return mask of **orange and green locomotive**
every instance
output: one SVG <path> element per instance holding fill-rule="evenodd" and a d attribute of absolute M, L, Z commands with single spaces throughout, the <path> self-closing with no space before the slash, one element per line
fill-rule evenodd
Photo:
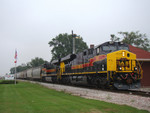
<path fill-rule="evenodd" d="M 71 84 L 92 85 L 103 88 L 109 87 L 113 87 L 117 89 L 132 89 L 139 88 L 140 86 L 140 80 L 142 79 L 143 73 L 140 63 L 136 60 L 136 56 L 134 53 L 130 52 L 128 45 L 124 43 L 120 42 L 106 42 L 102 44 L 95 47 L 93 45 L 91 48 L 84 50 L 84 51 L 77 54 L 71 54 L 63 58 L 60 58 L 53 61 L 49 64 L 45 64 L 41 69 L 41 80 L 46 81 L 54 83 Z"/>

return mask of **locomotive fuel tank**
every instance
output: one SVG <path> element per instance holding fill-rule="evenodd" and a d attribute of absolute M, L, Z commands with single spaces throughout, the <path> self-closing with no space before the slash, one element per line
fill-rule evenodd
<path fill-rule="evenodd" d="M 88 83 L 87 80 L 87 76 L 85 75 L 83 76 L 70 76 L 70 80 L 71 84 L 85 85 L 89 84 Z"/>

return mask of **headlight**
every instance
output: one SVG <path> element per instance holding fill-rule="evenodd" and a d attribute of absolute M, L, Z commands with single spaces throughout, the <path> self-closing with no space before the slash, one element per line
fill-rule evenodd
<path fill-rule="evenodd" d="M 102 71 L 104 71 L 104 68 L 102 68 Z"/>
<path fill-rule="evenodd" d="M 122 67 L 119 67 L 119 71 L 122 71 Z"/>
<path fill-rule="evenodd" d="M 137 71 L 137 67 L 134 67 L 134 71 Z"/>
<path fill-rule="evenodd" d="M 102 71 L 104 71 L 104 64 L 102 64 Z"/>
<path fill-rule="evenodd" d="M 122 56 L 125 56 L 125 52 L 122 52 Z"/>

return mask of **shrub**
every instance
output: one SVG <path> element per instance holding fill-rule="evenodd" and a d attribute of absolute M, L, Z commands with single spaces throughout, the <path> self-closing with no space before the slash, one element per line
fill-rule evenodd
<path fill-rule="evenodd" d="M 1 79 L 0 84 L 14 84 L 14 82 L 15 84 L 15 80 L 2 80 Z M 16 81 L 17 84 L 19 82 L 17 81 Z"/>

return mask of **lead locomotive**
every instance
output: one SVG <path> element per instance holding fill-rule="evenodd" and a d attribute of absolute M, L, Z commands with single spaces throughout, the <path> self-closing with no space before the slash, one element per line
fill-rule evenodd
<path fill-rule="evenodd" d="M 52 82 L 53 83 L 74 84 L 94 85 L 101 88 L 112 87 L 118 89 L 132 89 L 139 88 L 140 86 L 140 80 L 142 79 L 143 73 L 142 69 L 139 63 L 136 59 L 136 55 L 130 52 L 129 53 L 129 49 L 128 45 L 121 42 L 106 42 L 102 44 L 95 47 L 94 46 L 89 49 L 83 51 L 83 52 L 76 54 L 71 54 L 63 58 L 60 58 L 51 62 L 50 64 L 46 64 L 42 67 L 40 67 L 41 70 L 39 75 L 39 79 L 41 79 L 44 81 Z"/>

